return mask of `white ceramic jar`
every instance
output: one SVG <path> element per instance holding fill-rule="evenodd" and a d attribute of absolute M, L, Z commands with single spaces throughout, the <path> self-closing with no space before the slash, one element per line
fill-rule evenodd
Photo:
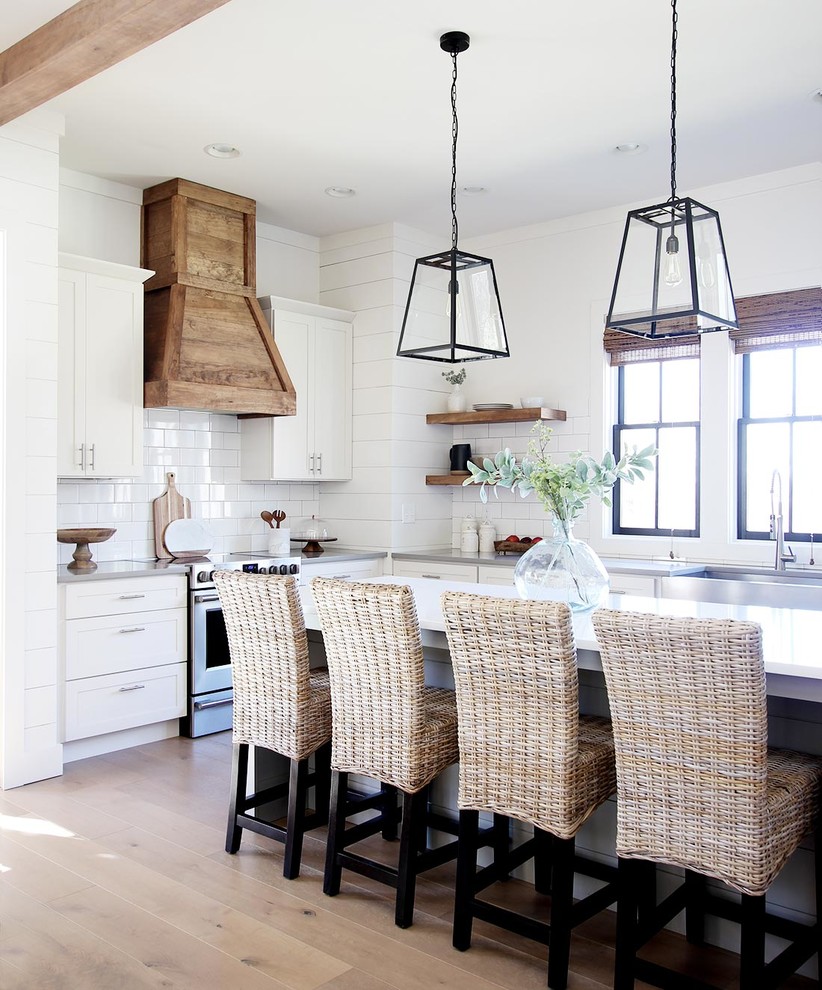
<path fill-rule="evenodd" d="M 468 527 L 462 529 L 461 535 L 460 548 L 463 553 L 476 553 L 479 548 L 479 537 L 476 529 Z"/>
<path fill-rule="evenodd" d="M 479 552 L 494 552 L 494 544 L 496 537 L 496 532 L 494 527 L 486 518 L 479 527 Z"/>

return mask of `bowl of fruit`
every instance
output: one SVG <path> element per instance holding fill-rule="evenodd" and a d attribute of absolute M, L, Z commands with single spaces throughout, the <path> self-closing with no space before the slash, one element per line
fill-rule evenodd
<path fill-rule="evenodd" d="M 503 541 L 495 541 L 494 545 L 496 553 L 509 554 L 521 554 L 526 552 L 534 545 L 542 541 L 542 537 L 520 537 L 515 534 L 511 534 Z"/>

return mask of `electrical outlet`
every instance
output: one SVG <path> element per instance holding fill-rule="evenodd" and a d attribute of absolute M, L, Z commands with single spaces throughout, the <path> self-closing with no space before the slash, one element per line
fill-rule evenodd
<path fill-rule="evenodd" d="M 412 524 L 416 522 L 415 505 L 412 503 L 402 504 L 402 524 Z"/>

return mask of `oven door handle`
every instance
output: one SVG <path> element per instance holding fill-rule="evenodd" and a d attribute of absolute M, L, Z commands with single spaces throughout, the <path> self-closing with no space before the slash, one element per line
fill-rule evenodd
<path fill-rule="evenodd" d="M 227 699 L 218 700 L 207 702 L 195 701 L 192 707 L 196 710 L 201 710 L 232 704 L 233 698 L 229 698 Z"/>
<path fill-rule="evenodd" d="M 194 602 L 197 604 L 215 602 L 219 601 L 219 595 L 207 596 L 203 596 L 195 595 Z"/>

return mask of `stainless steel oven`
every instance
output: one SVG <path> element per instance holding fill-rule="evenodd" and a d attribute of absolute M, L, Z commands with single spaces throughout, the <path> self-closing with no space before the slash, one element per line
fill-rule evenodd
<path fill-rule="evenodd" d="M 230 652 L 222 611 L 214 580 L 214 570 L 219 569 L 241 570 L 251 573 L 290 574 L 300 578 L 300 557 L 256 557 L 250 554 L 237 554 L 218 561 L 209 559 L 193 564 L 189 571 L 189 634 L 188 711 L 181 723 L 181 734 L 194 737 L 225 730 L 231 728 L 233 697 Z"/>

